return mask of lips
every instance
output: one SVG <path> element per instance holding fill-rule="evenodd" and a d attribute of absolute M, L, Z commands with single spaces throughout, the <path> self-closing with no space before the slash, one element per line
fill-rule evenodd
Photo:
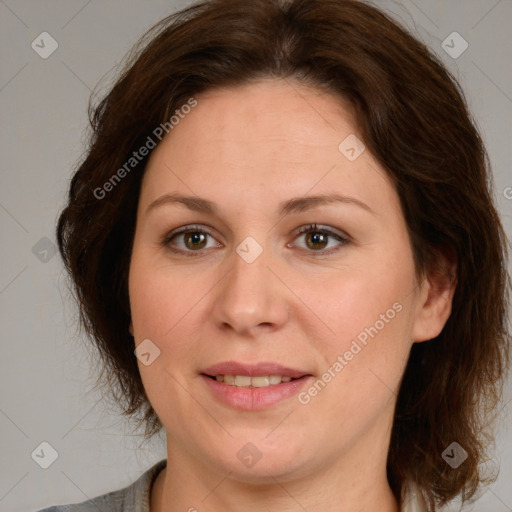
<path fill-rule="evenodd" d="M 235 409 L 247 411 L 257 411 L 270 408 L 294 396 L 309 382 L 313 379 L 312 375 L 305 371 L 288 367 L 275 363 L 244 364 L 232 361 L 211 365 L 200 374 L 210 393 L 223 404 Z"/>

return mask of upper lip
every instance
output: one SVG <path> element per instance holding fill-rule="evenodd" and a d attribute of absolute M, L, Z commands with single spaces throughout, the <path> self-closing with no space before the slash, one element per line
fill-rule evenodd
<path fill-rule="evenodd" d="M 229 361 L 216 364 L 204 369 L 202 373 L 209 376 L 226 375 L 234 375 L 255 377 L 256 376 L 266 376 L 275 375 L 284 376 L 292 378 L 299 378 L 310 374 L 304 371 L 292 368 L 286 367 L 277 363 L 269 362 L 252 363 L 246 364 L 234 361 Z"/>

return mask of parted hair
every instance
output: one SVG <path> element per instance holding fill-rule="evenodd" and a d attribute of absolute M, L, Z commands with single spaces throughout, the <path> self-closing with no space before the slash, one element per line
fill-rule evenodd
<path fill-rule="evenodd" d="M 349 101 L 354 108 L 359 132 L 366 146 L 389 175 L 398 194 L 412 245 L 417 276 L 428 277 L 431 272 L 442 272 L 441 255 L 448 255 L 456 261 L 456 288 L 450 317 L 437 338 L 413 345 L 397 399 L 387 463 L 387 478 L 398 500 L 404 481 L 416 482 L 432 510 L 457 496 L 469 502 L 480 485 L 493 479 L 483 470 L 493 438 L 493 426 L 509 363 L 510 334 L 507 317 L 510 283 L 507 271 L 507 240 L 494 204 L 490 161 L 459 82 L 434 54 L 397 21 L 375 7 L 357 0 L 214 0 L 197 3 L 171 15 L 147 31 L 127 57 L 118 77 L 100 101 L 89 103 L 90 131 L 88 148 L 72 176 L 67 202 L 57 222 L 57 242 L 79 306 L 80 323 L 96 346 L 103 362 L 99 380 L 117 401 L 125 415 L 144 425 L 148 440 L 163 427 L 145 393 L 134 354 L 134 341 L 129 333 L 130 307 L 127 282 L 141 182 L 151 150 L 133 156 L 150 139 L 156 142 L 155 128 L 169 125 L 169 119 L 196 94 L 209 89 L 241 85 L 263 78 L 283 79 L 317 88 Z M 455 470 L 441 457 L 444 450 L 455 440 L 467 453 L 467 459 Z"/>

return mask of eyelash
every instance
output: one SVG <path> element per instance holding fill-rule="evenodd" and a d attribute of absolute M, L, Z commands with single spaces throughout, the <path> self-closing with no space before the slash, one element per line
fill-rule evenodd
<path fill-rule="evenodd" d="M 171 242 L 173 239 L 180 235 L 188 233 L 202 233 L 207 235 L 213 237 L 211 234 L 204 230 L 200 226 L 193 225 L 185 226 L 166 235 L 161 242 L 164 247 L 175 253 L 189 257 L 202 257 L 197 253 L 200 253 L 206 249 L 194 251 L 178 249 L 172 247 Z M 339 248 L 347 245 L 350 241 L 349 239 L 338 234 L 329 229 L 319 227 L 315 224 L 310 224 L 299 229 L 296 234 L 297 235 L 295 239 L 300 237 L 301 234 L 312 232 L 327 235 L 341 242 L 338 248 L 320 251 L 316 251 L 304 249 L 303 250 L 310 252 L 315 256 L 323 256 L 331 254 L 339 250 Z"/>

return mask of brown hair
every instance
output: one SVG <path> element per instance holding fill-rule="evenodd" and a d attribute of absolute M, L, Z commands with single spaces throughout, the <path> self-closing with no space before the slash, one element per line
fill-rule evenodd
<path fill-rule="evenodd" d="M 72 178 L 67 206 L 60 215 L 57 228 L 58 243 L 65 265 L 73 280 L 82 323 L 95 342 L 104 361 L 104 380 L 129 417 L 139 415 L 149 438 L 162 427 L 145 394 L 134 354 L 134 343 L 128 331 L 130 313 L 127 280 L 141 182 L 148 155 L 137 160 L 127 172 L 126 162 L 190 97 L 208 89 L 241 84 L 260 78 L 289 78 L 345 98 L 354 106 L 360 133 L 366 145 L 394 181 L 409 230 L 418 275 L 426 276 L 433 271 L 440 252 L 455 256 L 457 264 L 457 285 L 451 314 L 441 334 L 434 340 L 414 344 L 399 393 L 388 456 L 388 479 L 397 498 L 406 479 L 418 483 L 432 510 L 459 494 L 466 502 L 484 479 L 480 465 L 485 458 L 490 422 L 501 394 L 509 357 L 510 337 L 507 326 L 509 280 L 506 269 L 507 242 L 491 196 L 491 177 L 486 151 L 471 116 L 461 86 L 430 51 L 389 16 L 357 0 L 214 0 L 200 3 L 167 17 L 146 33 L 129 56 L 123 72 L 109 93 L 90 113 L 92 132 L 87 155 Z M 453 470 L 440 455 L 455 440 L 467 451 L 467 461 Z M 111 177 L 124 166 L 125 171 L 114 184 Z"/>

